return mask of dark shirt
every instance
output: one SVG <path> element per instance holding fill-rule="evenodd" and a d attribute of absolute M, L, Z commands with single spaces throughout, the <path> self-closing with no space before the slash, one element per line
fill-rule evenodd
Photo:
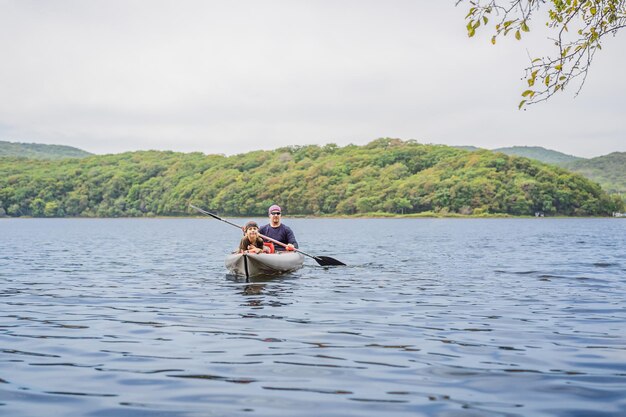
<path fill-rule="evenodd" d="M 259 233 L 283 243 L 288 244 L 292 243 L 295 248 L 298 248 L 298 244 L 295 238 L 293 231 L 287 226 L 281 223 L 278 227 L 274 228 L 269 224 L 263 226 L 259 229 Z M 279 245 L 275 245 L 275 251 L 285 251 L 286 249 Z"/>
<path fill-rule="evenodd" d="M 248 246 L 251 244 L 247 236 L 245 236 L 240 240 L 239 250 L 243 250 L 244 251 L 248 250 Z M 255 247 L 263 249 L 263 239 L 259 237 L 258 237 L 255 243 L 253 244 Z"/>

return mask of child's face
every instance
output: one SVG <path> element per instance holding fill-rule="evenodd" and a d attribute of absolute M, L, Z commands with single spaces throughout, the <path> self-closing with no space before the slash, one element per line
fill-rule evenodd
<path fill-rule="evenodd" d="M 255 241 L 258 236 L 258 228 L 256 227 L 249 227 L 246 231 L 246 235 L 250 241 Z"/>

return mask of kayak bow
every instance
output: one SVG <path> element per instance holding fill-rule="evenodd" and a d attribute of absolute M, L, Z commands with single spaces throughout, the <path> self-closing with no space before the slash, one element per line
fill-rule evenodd
<path fill-rule="evenodd" d="M 299 269 L 303 266 L 304 258 L 302 254 L 295 252 L 282 252 L 284 253 L 267 254 L 265 253 L 259 254 L 239 253 L 226 255 L 225 265 L 230 272 L 236 275 L 244 276 L 248 278 L 260 276 L 266 276 L 279 275 Z"/>

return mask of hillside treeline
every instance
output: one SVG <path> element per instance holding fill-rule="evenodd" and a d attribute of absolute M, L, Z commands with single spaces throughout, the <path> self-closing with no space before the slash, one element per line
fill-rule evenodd
<path fill-rule="evenodd" d="M 53 159 L 76 158 L 80 158 L 90 156 L 90 153 L 77 148 L 61 145 L 51 145 L 32 143 L 25 143 L 0 141 L 0 157 L 25 157 L 31 159 Z"/>
<path fill-rule="evenodd" d="M 427 145 L 393 139 L 380 139 L 363 146 L 291 146 L 269 151 L 258 151 L 232 156 L 146 151 L 53 161 L 0 157 L 0 215 L 48 217 L 68 216 L 109 217 L 125 216 L 180 215 L 190 213 L 189 202 L 224 215 L 260 216 L 265 214 L 268 206 L 278 202 L 289 215 L 384 213 L 405 214 L 427 212 L 442 213 L 531 215 L 538 211 L 551 215 L 606 215 L 623 209 L 623 202 L 606 194 L 597 184 L 569 171 L 524 158 L 486 151 L 472 152 L 440 145 Z"/>
<path fill-rule="evenodd" d="M 622 198 L 626 199 L 626 152 L 614 152 L 610 154 L 590 159 L 571 162 L 560 165 L 564 168 L 576 172 L 599 183 L 607 192 L 621 194 Z"/>

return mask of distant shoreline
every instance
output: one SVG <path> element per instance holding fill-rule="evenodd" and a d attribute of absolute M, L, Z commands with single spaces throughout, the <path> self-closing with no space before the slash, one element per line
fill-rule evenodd
<path fill-rule="evenodd" d="M 614 219 L 626 219 L 626 217 L 614 216 L 565 216 L 561 215 L 555 216 L 524 216 L 503 214 L 487 215 L 472 215 L 450 214 L 441 215 L 425 214 L 415 213 L 417 214 L 393 215 L 375 215 L 371 214 L 355 215 L 294 215 L 285 217 L 285 223 L 292 219 L 398 219 L 539 219 L 605 219 L 609 218 Z M 206 216 L 186 215 L 179 216 L 130 216 L 108 217 L 69 216 L 59 217 L 40 217 L 24 216 L 16 217 L 6 216 L 0 217 L 0 221 L 12 219 L 80 219 L 84 220 L 107 219 L 204 219 L 212 220 Z M 220 215 L 225 218 L 236 219 L 264 218 L 267 216 L 261 215 L 238 216 Z"/>

